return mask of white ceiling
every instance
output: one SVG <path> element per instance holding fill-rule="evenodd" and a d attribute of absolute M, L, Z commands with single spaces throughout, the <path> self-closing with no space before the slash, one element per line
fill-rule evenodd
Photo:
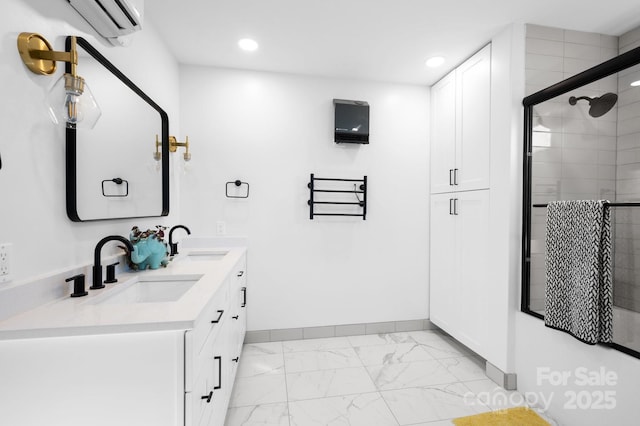
<path fill-rule="evenodd" d="M 619 35 L 640 25 L 640 2 L 636 0 L 452 0 L 445 1 L 415 0 L 149 0 L 145 2 L 145 16 L 158 30 L 180 63 L 381 81 L 430 85 L 483 45 L 510 23 L 528 23 L 614 35 Z M 249 53 L 238 50 L 237 41 L 244 37 L 254 38 L 260 46 L 257 51 Z M 437 54 L 446 57 L 446 63 L 436 70 L 427 69 L 424 64 L 426 59 Z"/>

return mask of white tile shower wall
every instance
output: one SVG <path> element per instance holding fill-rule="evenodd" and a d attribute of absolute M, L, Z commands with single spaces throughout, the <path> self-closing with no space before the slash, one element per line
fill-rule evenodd
<path fill-rule="evenodd" d="M 554 200 L 571 199 L 615 198 L 616 134 L 617 110 L 613 110 L 598 119 L 588 116 L 588 103 L 580 100 L 576 106 L 568 105 L 569 96 L 599 96 L 610 91 L 617 92 L 617 78 L 613 76 L 593 83 L 578 90 L 543 103 L 534 107 L 533 161 L 532 199 L 534 203 L 543 203 Z M 526 25 L 526 48 L 525 69 L 526 95 L 531 94 L 618 55 L 618 37 L 532 25 Z M 531 306 L 533 310 L 542 310 L 544 306 L 544 269 L 545 209 L 534 209 L 532 219 Z"/>
<path fill-rule="evenodd" d="M 636 66 L 619 73 L 617 92 L 619 96 L 618 107 L 617 148 L 616 164 L 617 168 L 617 183 L 616 190 L 618 201 L 640 201 L 640 87 L 632 87 L 631 83 L 640 80 L 640 66 Z M 640 267 L 640 211 L 636 209 L 626 209 L 617 208 L 614 214 L 615 226 L 614 230 L 615 240 L 614 277 L 614 299 L 615 305 L 636 311 L 640 310 L 640 275 L 638 271 Z M 640 46 L 640 28 L 621 35 L 619 42 L 619 49 L 621 54 Z"/>

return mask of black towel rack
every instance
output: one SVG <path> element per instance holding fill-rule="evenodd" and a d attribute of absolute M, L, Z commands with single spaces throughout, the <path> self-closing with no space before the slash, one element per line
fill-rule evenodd
<path fill-rule="evenodd" d="M 640 202 L 606 202 L 604 203 L 605 207 L 640 207 Z M 538 208 L 543 207 L 547 207 L 549 203 L 543 203 L 541 204 L 533 204 L 532 207 Z"/>
<path fill-rule="evenodd" d="M 315 177 L 313 173 L 310 176 L 310 180 L 307 186 L 310 191 L 310 197 L 307 203 L 310 209 L 310 219 L 313 220 L 315 216 L 351 216 L 362 217 L 363 220 L 366 220 L 367 205 L 367 178 L 366 174 L 362 179 L 322 178 Z M 316 212 L 314 206 L 316 205 L 334 205 L 338 206 L 355 205 L 362 208 L 362 213 L 333 212 Z M 315 197 L 315 193 L 354 194 L 356 201 L 318 201 Z M 316 181 L 347 182 L 353 182 L 354 189 L 316 189 Z M 358 195 L 362 193 L 362 198 Z"/>

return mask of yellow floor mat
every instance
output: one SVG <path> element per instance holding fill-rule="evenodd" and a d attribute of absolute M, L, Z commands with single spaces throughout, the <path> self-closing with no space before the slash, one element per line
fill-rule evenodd
<path fill-rule="evenodd" d="M 456 426 L 550 426 L 550 424 L 542 418 L 534 411 L 526 407 L 516 407 L 508 409 L 483 413 L 476 415 L 454 419 L 453 422 Z"/>

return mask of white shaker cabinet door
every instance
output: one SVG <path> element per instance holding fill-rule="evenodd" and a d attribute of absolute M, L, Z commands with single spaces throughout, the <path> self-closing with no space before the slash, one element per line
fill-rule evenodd
<path fill-rule="evenodd" d="M 452 72 L 432 87 L 431 112 L 431 193 L 438 193 L 449 192 L 453 190 L 453 174 L 456 167 L 455 162 L 456 126 L 456 80 L 455 72 Z"/>
<path fill-rule="evenodd" d="M 457 237 L 456 241 L 457 263 L 456 267 L 459 283 L 458 307 L 459 313 L 458 318 L 460 326 L 456 338 L 474 351 L 484 356 L 488 330 L 488 307 L 487 303 L 488 265 L 490 242 L 489 227 L 489 190 L 484 190 L 458 193 L 456 224 Z"/>
<path fill-rule="evenodd" d="M 457 102 L 456 127 L 456 154 L 455 187 L 457 191 L 463 191 L 489 188 L 490 166 L 490 149 L 491 75 L 491 46 L 488 45 L 462 64 L 456 71 Z"/>
<path fill-rule="evenodd" d="M 430 320 L 459 341 L 480 355 L 486 353 L 486 344 L 488 336 L 488 323 L 486 290 L 488 275 L 487 265 L 490 254 L 488 229 L 489 215 L 489 190 L 481 190 L 432 195 L 431 199 L 430 296 Z"/>
<path fill-rule="evenodd" d="M 430 279 L 430 320 L 435 324 L 446 331 L 457 328 L 457 308 L 458 280 L 456 276 L 456 219 L 453 213 L 455 194 L 451 193 L 431 195 L 431 212 Z"/>

